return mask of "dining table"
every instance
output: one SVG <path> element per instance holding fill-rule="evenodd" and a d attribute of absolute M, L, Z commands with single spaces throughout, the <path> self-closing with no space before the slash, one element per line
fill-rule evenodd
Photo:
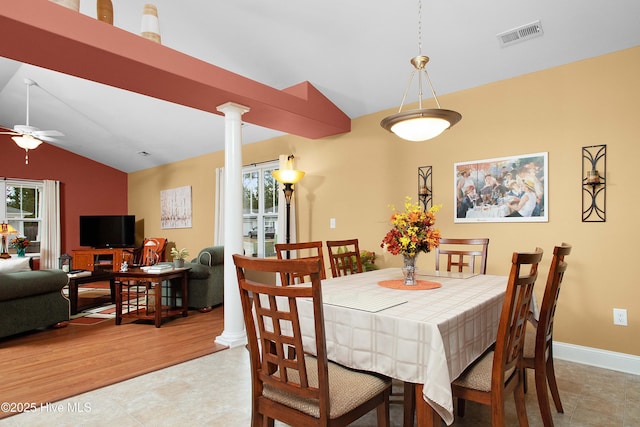
<path fill-rule="evenodd" d="M 439 426 L 442 419 L 449 426 L 454 420 L 451 383 L 495 342 L 508 276 L 429 271 L 417 270 L 418 286 L 403 285 L 402 268 L 385 268 L 357 274 L 322 280 L 323 311 L 328 359 L 351 368 L 377 373 L 415 385 L 417 422 L 419 426 Z M 298 308 L 305 351 L 315 354 L 315 335 L 311 300 L 299 302 Z"/>

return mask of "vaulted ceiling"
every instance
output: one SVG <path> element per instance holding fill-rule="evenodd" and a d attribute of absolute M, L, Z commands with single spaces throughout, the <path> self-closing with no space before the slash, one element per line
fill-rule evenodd
<path fill-rule="evenodd" d="M 156 0 L 163 46 L 131 35 L 139 33 L 144 0 L 113 0 L 114 28 L 93 19 L 96 15 L 95 1 L 81 0 L 81 15 L 44 0 L 3 4 L 0 11 L 0 126 L 25 124 L 26 90 L 24 78 L 32 79 L 39 85 L 31 89 L 30 124 L 39 128 L 59 130 L 66 135 L 51 144 L 128 172 L 221 150 L 224 146 L 224 119 L 214 108 L 225 101 L 246 103 L 254 111 L 244 116 L 243 139 L 245 145 L 290 132 L 311 139 L 349 131 L 349 119 L 399 106 L 411 69 L 409 59 L 418 53 L 418 2 L 371 0 L 364 2 L 329 0 L 284 1 L 237 0 L 230 2 L 195 0 L 187 2 Z M 640 3 L 634 0 L 508 1 L 422 0 L 422 52 L 432 58 L 427 67 L 437 93 L 441 95 L 639 45 L 640 41 Z M 539 20 L 544 35 L 504 47 L 500 45 L 497 34 Z M 593 82 L 594 104 L 604 82 Z M 409 103 L 418 100 L 416 90 L 409 92 Z"/>

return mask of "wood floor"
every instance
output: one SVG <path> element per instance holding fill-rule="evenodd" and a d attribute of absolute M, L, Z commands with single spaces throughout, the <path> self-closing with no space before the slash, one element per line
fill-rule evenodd
<path fill-rule="evenodd" d="M 117 327 L 113 319 L 94 325 L 72 325 L 59 329 L 47 329 L 7 338 L 0 339 L 0 395 L 5 402 L 18 402 L 41 403 L 52 402 L 212 353 L 227 348 L 214 342 L 215 337 L 223 332 L 223 308 L 219 307 L 208 313 L 202 313 L 191 310 L 188 317 L 176 317 L 163 323 L 162 328 L 155 328 L 152 323 L 127 320 Z M 0 412 L 0 418 L 13 414 Z"/>

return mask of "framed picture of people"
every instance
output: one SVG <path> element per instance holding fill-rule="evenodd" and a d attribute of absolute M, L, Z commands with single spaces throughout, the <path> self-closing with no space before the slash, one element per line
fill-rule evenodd
<path fill-rule="evenodd" d="M 548 222 L 548 153 L 544 152 L 499 158 L 454 163 L 454 202 L 456 207 L 454 222 L 459 223 L 484 222 Z"/>

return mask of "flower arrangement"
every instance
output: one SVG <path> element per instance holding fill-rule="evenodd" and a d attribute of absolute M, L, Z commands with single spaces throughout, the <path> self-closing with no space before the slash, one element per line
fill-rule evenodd
<path fill-rule="evenodd" d="M 29 246 L 30 242 L 26 237 L 15 237 L 17 238 L 13 238 L 10 242 L 10 246 L 13 248 L 20 249 L 25 249 Z"/>
<path fill-rule="evenodd" d="M 179 250 L 175 247 L 171 247 L 171 255 L 173 259 L 182 259 L 186 258 L 189 254 L 185 247 Z"/>
<path fill-rule="evenodd" d="M 440 231 L 434 227 L 436 219 L 435 213 L 440 210 L 441 205 L 432 206 L 427 212 L 422 210 L 418 202 L 412 204 L 411 197 L 406 197 L 404 205 L 405 209 L 404 212 L 396 212 L 395 207 L 391 206 L 394 211 L 390 220 L 393 226 L 391 230 L 387 232 L 382 241 L 381 247 L 394 255 L 401 254 L 406 257 L 414 257 L 421 252 L 428 252 L 439 245 L 440 237 Z"/>

